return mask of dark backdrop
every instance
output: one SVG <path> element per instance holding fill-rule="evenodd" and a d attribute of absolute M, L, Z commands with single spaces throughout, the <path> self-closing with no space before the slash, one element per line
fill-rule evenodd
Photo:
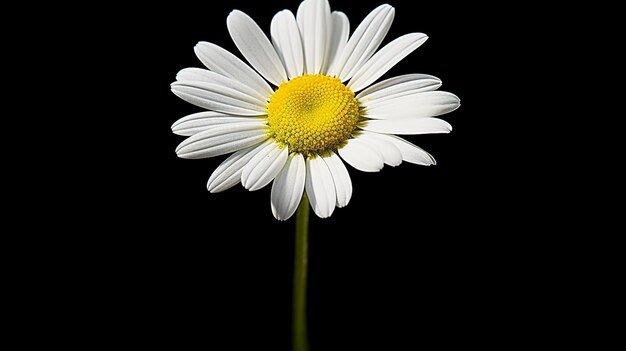
<path fill-rule="evenodd" d="M 443 89 L 461 97 L 461 109 L 443 117 L 454 126 L 451 134 L 406 137 L 435 156 L 438 166 L 424 167 L 405 163 L 396 168 L 386 167 L 379 173 L 363 173 L 349 168 L 355 192 L 348 207 L 336 210 L 330 219 L 321 220 L 312 214 L 310 232 L 309 323 L 312 350 L 353 350 L 376 346 L 382 349 L 418 349 L 427 344 L 487 346 L 522 342 L 531 328 L 519 321 L 533 313 L 533 292 L 523 283 L 533 262 L 524 233 L 525 217 L 512 216 L 521 184 L 510 166 L 512 155 L 504 142 L 516 131 L 501 121 L 511 118 L 504 108 L 512 67 L 504 62 L 508 48 L 501 39 L 505 15 L 514 9 L 496 9 L 501 16 L 489 16 L 480 5 L 453 5 L 448 2 L 424 2 L 409 5 L 396 0 L 396 18 L 384 44 L 407 32 L 428 33 L 430 40 L 392 69 L 385 77 L 408 73 L 428 73 L 443 79 Z M 130 336 L 140 345 L 163 345 L 171 349 L 186 349 L 191 343 L 205 349 L 235 350 L 254 349 L 289 350 L 290 344 L 291 289 L 294 221 L 277 222 L 270 212 L 270 186 L 252 193 L 239 186 L 220 194 L 207 193 L 206 180 L 225 157 L 202 160 L 177 159 L 174 150 L 184 138 L 172 134 L 169 126 L 179 118 L 201 110 L 175 97 L 168 88 L 180 68 L 201 66 L 192 49 L 198 41 L 211 41 L 239 55 L 226 29 L 226 17 L 233 8 L 249 13 L 268 34 L 272 15 L 285 8 L 296 11 L 299 1 L 254 1 L 234 0 L 191 4 L 182 2 L 116 11 L 107 24 L 126 33 L 109 37 L 111 61 L 116 64 L 119 96 L 112 117 L 119 124 L 118 135 L 111 135 L 108 163 L 101 167 L 117 190 L 102 196 L 116 200 L 98 224 L 109 230 L 98 247 L 105 252 L 99 272 L 108 282 L 102 302 L 104 315 L 113 314 L 117 324 L 108 335 L 114 340 L 121 335 Z M 351 20 L 351 31 L 380 2 L 332 0 L 331 8 L 345 12 Z"/>

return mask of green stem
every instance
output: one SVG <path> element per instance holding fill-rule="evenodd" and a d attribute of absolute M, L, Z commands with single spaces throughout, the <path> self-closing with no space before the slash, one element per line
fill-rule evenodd
<path fill-rule="evenodd" d="M 304 193 L 296 214 L 295 260 L 294 275 L 293 306 L 293 351 L 309 351 L 307 332 L 306 315 L 306 293 L 307 275 L 308 253 L 308 233 L 309 211 L 310 209 L 307 195 Z"/>

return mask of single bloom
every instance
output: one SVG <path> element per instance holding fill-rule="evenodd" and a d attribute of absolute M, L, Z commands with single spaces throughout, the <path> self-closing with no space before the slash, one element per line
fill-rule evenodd
<path fill-rule="evenodd" d="M 180 158 L 195 159 L 213 157 L 233 153 L 210 176 L 207 187 L 213 193 L 224 191 L 240 183 L 252 192 L 272 183 L 271 208 L 276 219 L 286 220 L 294 214 L 305 190 L 315 214 L 322 218 L 330 217 L 336 207 L 344 207 L 349 203 L 353 190 L 350 176 L 344 162 L 358 170 L 366 172 L 379 172 L 384 165 L 397 166 L 403 161 L 420 165 L 435 165 L 435 159 L 427 152 L 396 135 L 449 133 L 453 127 L 445 121 L 435 117 L 452 111 L 460 107 L 460 100 L 453 94 L 437 90 L 442 84 L 438 78 L 424 74 L 409 74 L 395 77 L 376 83 L 387 71 L 426 41 L 427 37 L 424 33 L 410 33 L 395 39 L 378 50 L 394 19 L 395 9 L 387 4 L 381 5 L 369 14 L 350 35 L 350 23 L 345 13 L 331 10 L 327 0 L 304 0 L 295 15 L 287 9 L 277 13 L 271 23 L 271 41 L 249 15 L 237 10 L 232 11 L 226 21 L 232 39 L 250 66 L 233 54 L 213 43 L 201 42 L 194 47 L 197 57 L 209 69 L 187 68 L 180 71 L 171 87 L 174 94 L 188 102 L 208 110 L 187 116 L 174 123 L 172 129 L 177 135 L 190 136 L 177 147 L 176 152 Z"/>

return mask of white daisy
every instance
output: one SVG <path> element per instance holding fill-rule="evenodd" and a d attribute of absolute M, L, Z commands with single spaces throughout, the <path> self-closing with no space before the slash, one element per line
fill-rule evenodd
<path fill-rule="evenodd" d="M 263 188 L 272 182 L 271 203 L 272 212 L 277 219 L 286 220 L 294 214 L 305 190 L 315 214 L 322 218 L 330 217 L 336 206 L 343 207 L 349 203 L 353 191 L 350 177 L 344 162 L 363 172 L 378 172 L 385 165 L 396 166 L 404 161 L 420 165 L 435 165 L 435 159 L 422 149 L 395 135 L 447 133 L 453 128 L 445 121 L 434 117 L 450 112 L 459 107 L 459 99 L 452 93 L 437 91 L 442 82 L 436 77 L 423 74 L 411 74 L 394 77 L 372 85 L 392 67 L 426 41 L 427 37 L 424 33 L 411 33 L 398 38 L 377 51 L 389 29 L 394 17 L 394 8 L 387 4 L 381 5 L 370 13 L 349 37 L 349 20 L 343 12 L 331 11 L 327 0 L 306 0 L 300 4 L 296 17 L 289 9 L 277 13 L 271 23 L 271 41 L 249 15 L 237 10 L 230 13 L 226 22 L 232 39 L 252 68 L 236 56 L 215 44 L 204 42 L 197 43 L 195 54 L 208 69 L 188 68 L 180 71 L 171 86 L 172 92 L 184 100 L 210 111 L 185 116 L 171 126 L 174 133 L 188 137 L 176 150 L 178 157 L 191 159 L 206 158 L 232 153 L 213 173 L 208 182 L 208 190 L 214 193 L 226 190 L 241 182 L 245 188 L 253 191 Z"/>

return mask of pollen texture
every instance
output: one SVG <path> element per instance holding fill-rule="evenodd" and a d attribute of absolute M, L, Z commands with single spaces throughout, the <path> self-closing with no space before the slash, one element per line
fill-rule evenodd
<path fill-rule="evenodd" d="M 290 152 L 311 156 L 324 154 L 337 149 L 353 134 L 360 117 L 358 104 L 353 92 L 337 78 L 321 75 L 303 75 L 280 85 L 271 97 L 268 107 L 268 121 L 270 137 L 274 138 L 278 143 L 289 147 Z"/>

